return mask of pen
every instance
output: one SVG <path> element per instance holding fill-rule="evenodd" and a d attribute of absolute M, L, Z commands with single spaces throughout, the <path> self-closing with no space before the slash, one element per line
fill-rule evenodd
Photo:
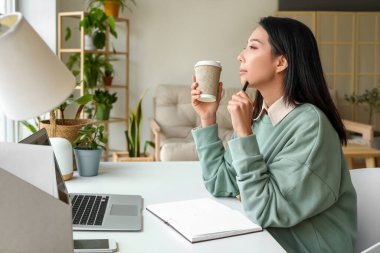
<path fill-rule="evenodd" d="M 249 84 L 250 83 L 246 82 L 243 87 L 242 90 L 243 91 L 245 92 Z"/>

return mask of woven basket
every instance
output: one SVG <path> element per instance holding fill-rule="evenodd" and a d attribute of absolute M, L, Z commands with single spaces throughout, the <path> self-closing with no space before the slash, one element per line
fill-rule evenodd
<path fill-rule="evenodd" d="M 60 137 L 65 138 L 71 142 L 69 143 L 73 143 L 78 136 L 79 131 L 83 126 L 88 125 L 95 123 L 94 119 L 78 119 L 78 118 L 82 109 L 83 108 L 79 108 L 77 113 L 74 119 L 56 119 L 54 112 L 50 112 L 50 120 L 43 120 L 39 122 L 39 128 L 45 128 L 47 131 L 49 137 Z M 97 107 L 94 111 L 96 112 Z"/>
<path fill-rule="evenodd" d="M 65 119 L 64 121 L 59 119 L 56 119 L 53 124 L 52 124 L 50 120 L 44 120 L 40 121 L 39 127 L 41 128 L 45 128 L 47 131 L 49 137 L 60 137 L 65 138 L 71 142 L 72 144 L 77 137 L 78 135 L 78 132 L 83 126 L 88 125 L 94 123 L 94 121 L 90 119 Z"/>

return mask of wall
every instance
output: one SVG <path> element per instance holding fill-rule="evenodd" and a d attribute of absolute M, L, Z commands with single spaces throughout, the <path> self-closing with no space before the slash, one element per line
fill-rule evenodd
<path fill-rule="evenodd" d="M 190 85 L 193 72 L 193 67 L 196 61 L 204 59 L 211 59 L 220 60 L 223 66 L 222 79 L 226 86 L 239 86 L 239 64 L 236 57 L 245 45 L 250 34 L 255 27 L 260 17 L 270 15 L 277 10 L 277 0 L 262 1 L 258 0 L 174 0 L 137 0 L 137 6 L 133 6 L 133 12 L 125 11 L 122 16 L 130 19 L 131 32 L 130 37 L 130 108 L 134 109 L 141 94 L 147 89 L 147 92 L 143 101 L 143 140 L 149 139 L 149 127 L 148 118 L 153 116 L 152 99 L 158 84 L 166 83 Z M 72 11 L 83 10 L 83 1 L 65 0 L 60 0 L 58 6 L 59 11 Z M 116 146 L 112 142 L 116 142 L 117 148 L 125 148 L 125 139 L 123 133 L 124 127 L 119 125 L 118 136 L 111 136 L 111 146 Z M 113 113 L 123 113 L 119 106 L 115 106 Z M 117 128 L 115 123 L 110 126 Z"/>
<path fill-rule="evenodd" d="M 221 78 L 225 86 L 239 86 L 239 64 L 236 57 L 245 45 L 248 38 L 261 16 L 271 15 L 277 8 L 277 0 L 262 1 L 258 0 L 195 0 L 191 1 L 177 0 L 139 0 L 138 5 L 130 16 L 132 33 L 131 37 L 130 80 L 131 93 L 130 97 L 132 106 L 136 104 L 134 100 L 148 87 L 148 92 L 143 104 L 144 116 L 144 136 L 148 137 L 148 117 L 152 117 L 152 98 L 158 84 L 166 83 L 190 85 L 194 64 L 199 60 L 210 59 L 221 60 L 223 69 Z"/>
<path fill-rule="evenodd" d="M 56 0 L 16 0 L 16 10 L 22 13 L 25 18 L 43 39 L 48 45 L 52 51 L 56 52 L 56 29 L 57 25 L 56 20 Z"/>

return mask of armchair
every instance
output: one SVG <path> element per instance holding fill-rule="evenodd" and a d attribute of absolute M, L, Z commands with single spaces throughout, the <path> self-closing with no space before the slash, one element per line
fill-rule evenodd
<path fill-rule="evenodd" d="M 154 113 L 154 117 L 150 121 L 151 139 L 156 144 L 154 155 L 156 161 L 190 161 L 199 160 L 191 132 L 192 129 L 200 125 L 200 120 L 191 105 L 190 85 L 174 85 L 162 84 L 157 87 L 156 94 L 153 99 Z M 233 94 L 239 91 L 239 88 L 232 88 L 224 87 L 222 98 L 217 114 L 217 121 L 219 128 L 219 136 L 225 143 L 230 139 L 233 131 L 230 116 L 227 110 L 227 104 Z M 250 97 L 254 94 L 253 90 L 249 90 Z"/>

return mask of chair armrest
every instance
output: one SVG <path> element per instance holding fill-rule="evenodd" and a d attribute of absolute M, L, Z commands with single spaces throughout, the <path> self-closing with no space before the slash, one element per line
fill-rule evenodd
<path fill-rule="evenodd" d="M 363 139 L 370 141 L 370 142 L 373 141 L 374 135 L 374 130 L 372 125 L 366 124 L 361 123 L 348 120 L 343 120 L 343 124 L 344 124 L 346 130 L 350 132 L 358 133 L 362 135 Z"/>
<path fill-rule="evenodd" d="M 151 118 L 150 121 L 151 139 L 155 144 L 155 151 L 154 158 L 155 156 L 155 161 L 160 161 L 160 143 L 161 133 L 161 129 L 157 122 L 156 123 L 155 119 Z"/>

